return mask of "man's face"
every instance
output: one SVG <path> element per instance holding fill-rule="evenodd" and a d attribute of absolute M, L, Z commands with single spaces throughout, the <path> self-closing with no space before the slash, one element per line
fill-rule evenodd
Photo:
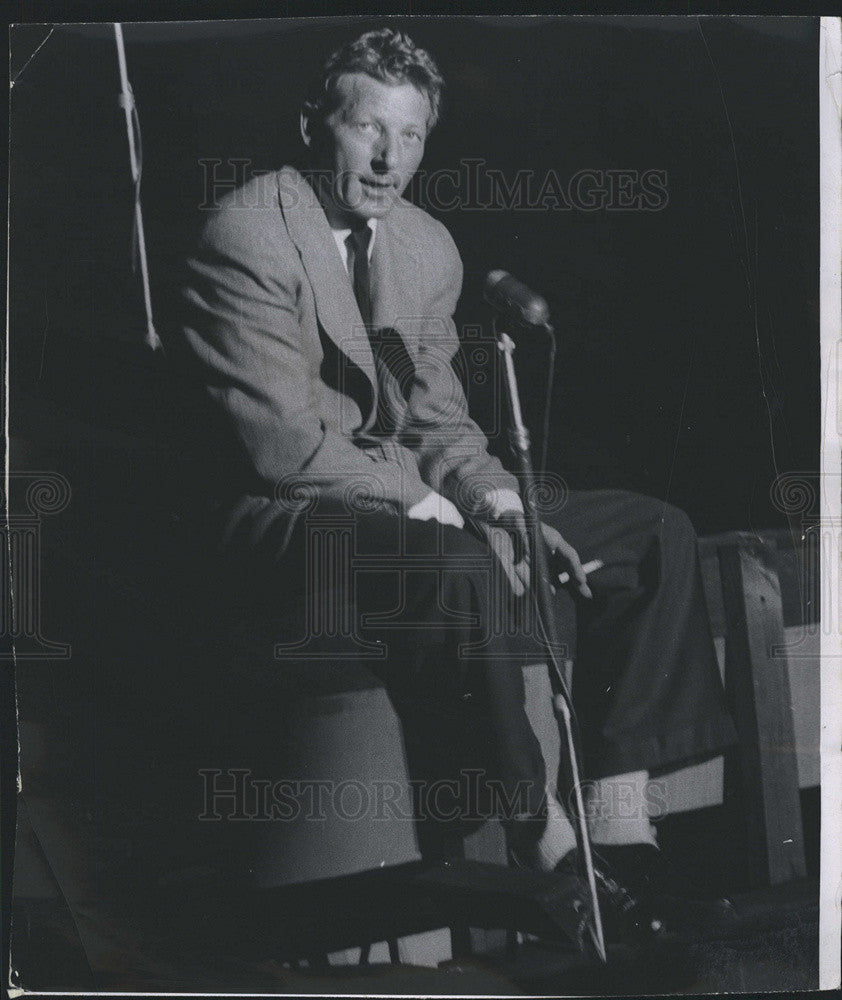
<path fill-rule="evenodd" d="M 387 214 L 406 187 L 422 159 L 430 107 L 427 97 L 409 83 L 392 85 L 373 79 L 362 72 L 341 76 L 336 83 L 340 104 L 325 120 L 316 152 L 318 170 L 327 172 L 327 180 L 322 182 L 326 213 L 332 224 L 346 225 L 354 221 L 381 218 Z"/>

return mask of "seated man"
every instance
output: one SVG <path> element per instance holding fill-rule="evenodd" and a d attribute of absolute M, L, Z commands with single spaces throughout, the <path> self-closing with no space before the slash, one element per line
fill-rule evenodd
<path fill-rule="evenodd" d="M 382 673 L 396 704 L 434 750 L 481 735 L 472 749 L 518 807 L 504 818 L 514 858 L 545 871 L 576 863 L 575 829 L 548 782 L 540 747 L 525 714 L 522 664 L 536 649 L 516 628 L 489 628 L 493 616 L 519 614 L 529 569 L 519 549 L 525 529 L 518 482 L 488 451 L 450 362 L 460 347 L 452 318 L 463 280 L 460 257 L 446 227 L 402 198 L 437 119 L 442 79 L 431 57 L 396 30 L 367 32 L 332 55 L 300 118 L 312 169 L 302 173 L 288 166 L 227 196 L 206 225 L 189 267 L 183 347 L 234 440 L 237 465 L 228 468 L 222 546 L 256 591 L 282 596 L 305 572 L 305 510 L 294 499 L 307 489 L 320 515 L 354 513 L 356 553 L 407 559 L 433 555 L 452 572 L 402 574 L 401 628 L 387 632 L 388 653 Z M 650 498 L 610 490 L 572 494 L 560 509 L 548 515 L 542 530 L 555 573 L 568 572 L 572 583 L 556 600 L 575 604 L 578 634 L 574 695 L 581 728 L 591 830 L 600 869 L 607 923 L 620 926 L 631 898 L 657 910 L 660 893 L 680 893 L 658 850 L 646 804 L 648 775 L 719 753 L 736 738 L 723 699 L 701 587 L 694 532 L 684 512 Z M 355 612 L 393 612 L 394 578 L 376 574 L 361 576 Z M 510 593 L 497 603 L 482 567 L 494 552 Z M 586 579 L 579 555 L 604 564 Z"/>

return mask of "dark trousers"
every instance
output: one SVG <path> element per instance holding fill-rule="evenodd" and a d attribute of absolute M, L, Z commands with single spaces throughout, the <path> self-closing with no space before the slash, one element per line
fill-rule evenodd
<path fill-rule="evenodd" d="M 337 620 L 337 602 L 351 601 L 348 614 L 362 642 L 383 644 L 385 660 L 364 662 L 381 676 L 403 721 L 411 770 L 425 779 L 445 778 L 463 767 L 479 767 L 510 793 L 525 789 L 529 811 L 539 812 L 545 786 L 544 761 L 524 708 L 523 664 L 544 659 L 527 606 L 508 593 L 489 548 L 469 531 L 407 519 L 383 510 L 355 515 L 344 576 L 352 576 L 352 585 L 326 581 L 312 588 L 314 558 L 324 556 L 324 525 L 300 520 L 288 551 L 277 561 L 271 552 L 260 553 L 263 570 L 274 574 L 278 600 L 293 600 L 309 623 Z M 626 491 L 572 492 L 561 508 L 545 516 L 577 550 L 583 563 L 598 558 L 606 564 L 588 578 L 594 597 L 590 602 L 562 588 L 557 597 L 561 637 L 575 647 L 574 700 L 581 733 L 585 777 L 594 778 L 635 770 L 666 770 L 718 753 L 737 738 L 726 711 L 701 584 L 695 533 L 685 513 L 670 505 Z M 320 603 L 315 616 L 307 604 Z"/>
<path fill-rule="evenodd" d="M 594 600 L 577 599 L 577 646 L 574 676 L 574 700 L 580 724 L 587 776 L 599 777 L 636 770 L 663 771 L 714 755 L 737 740 L 735 729 L 726 709 L 702 586 L 696 535 L 687 515 L 676 507 L 654 499 L 623 491 L 572 492 L 562 509 L 546 517 L 576 549 L 583 563 L 600 558 L 606 565 L 588 577 Z"/>

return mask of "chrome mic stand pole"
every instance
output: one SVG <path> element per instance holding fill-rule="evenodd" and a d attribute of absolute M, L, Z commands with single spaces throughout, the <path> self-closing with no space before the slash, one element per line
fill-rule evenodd
<path fill-rule="evenodd" d="M 140 197 L 141 165 L 140 151 L 136 143 L 135 128 L 139 129 L 133 92 L 128 79 L 126 57 L 121 23 L 113 23 L 121 88 L 119 103 L 124 111 L 127 129 L 131 174 L 134 187 L 134 222 L 146 320 L 146 334 L 145 341 L 148 347 L 156 351 L 162 351 L 162 344 L 154 327 L 143 218 Z"/>
<path fill-rule="evenodd" d="M 497 329 L 496 320 L 494 327 L 498 348 L 503 355 L 510 423 L 509 433 L 511 445 L 519 463 L 522 480 L 525 519 L 531 554 L 530 586 L 536 603 L 548 659 L 550 681 L 553 694 L 553 707 L 566 741 L 572 775 L 579 846 L 583 857 L 592 905 L 593 925 L 590 930 L 597 953 L 603 962 L 607 960 L 589 835 L 586 822 L 578 760 L 570 708 L 570 694 L 557 652 L 559 648 L 546 554 L 535 497 L 534 478 L 530 449 L 530 436 L 523 420 L 513 360 L 514 343 L 508 334 Z M 546 326 L 548 333 L 553 336 L 552 327 Z"/>

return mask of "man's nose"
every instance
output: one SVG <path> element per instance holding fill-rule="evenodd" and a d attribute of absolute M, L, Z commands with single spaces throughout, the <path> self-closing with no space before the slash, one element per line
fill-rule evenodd
<path fill-rule="evenodd" d="M 379 170 L 386 171 L 396 170 L 399 165 L 399 148 L 397 140 L 393 137 L 385 134 L 380 137 L 374 156 L 374 164 Z"/>

